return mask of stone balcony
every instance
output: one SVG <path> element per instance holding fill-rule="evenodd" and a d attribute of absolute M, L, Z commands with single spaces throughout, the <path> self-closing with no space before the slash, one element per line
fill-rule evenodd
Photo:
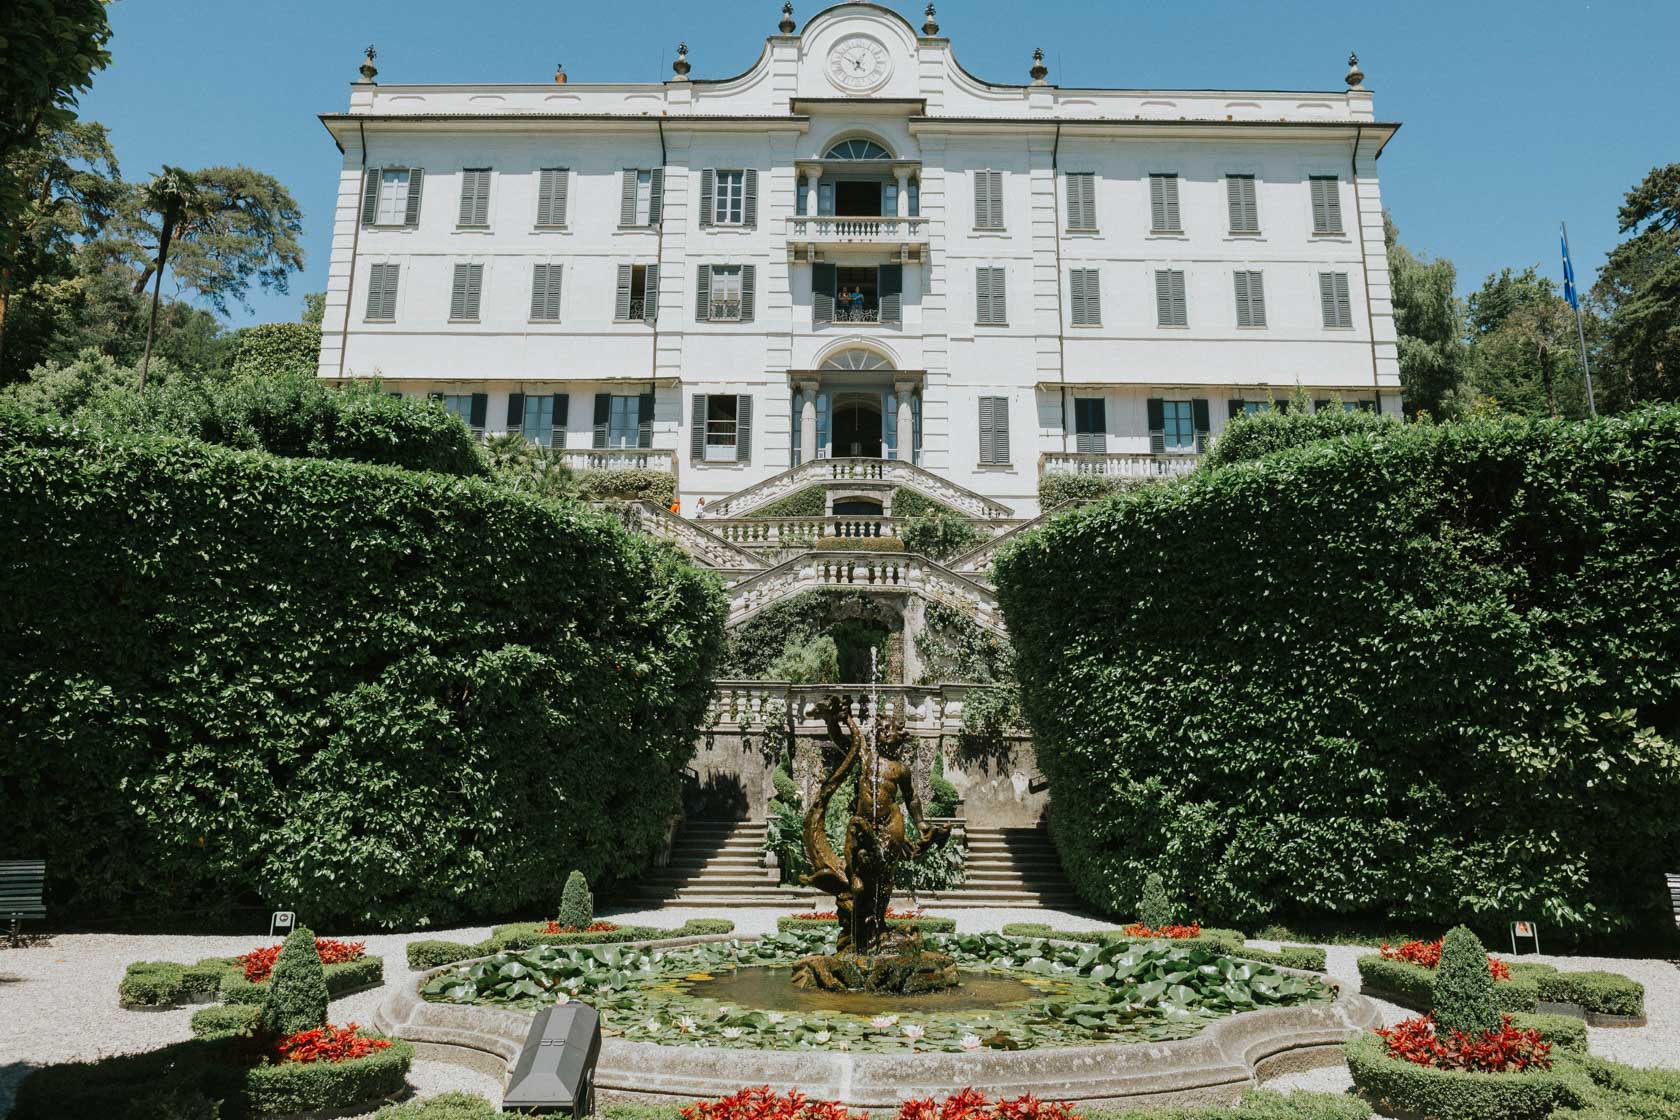
<path fill-rule="evenodd" d="M 1084 474 L 1118 478 L 1150 479 L 1182 476 L 1194 470 L 1201 459 L 1195 455 L 1115 453 L 1078 453 L 1058 452 L 1042 454 L 1040 458 L 1040 474 Z"/>
<path fill-rule="evenodd" d="M 899 261 L 917 261 L 923 258 L 929 242 L 929 220 L 921 217 L 871 216 L 795 216 L 788 219 L 787 245 L 790 260 L 805 261 L 824 259 L 853 250 L 877 253 L 890 249 Z"/>
<path fill-rule="evenodd" d="M 672 450 L 623 448 L 610 449 L 566 448 L 559 451 L 566 467 L 574 471 L 617 470 L 647 470 L 665 474 L 676 475 L 676 456 Z"/>

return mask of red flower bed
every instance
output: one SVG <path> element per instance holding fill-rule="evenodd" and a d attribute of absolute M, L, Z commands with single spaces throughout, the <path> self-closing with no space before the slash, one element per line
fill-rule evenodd
<path fill-rule="evenodd" d="M 281 1038 L 274 1045 L 275 1058 L 277 1062 L 304 1064 L 320 1062 L 337 1063 L 363 1058 L 392 1045 L 388 1040 L 365 1038 L 358 1034 L 359 1024 L 352 1023 L 343 1027 L 327 1025 Z"/>
<path fill-rule="evenodd" d="M 1442 953 L 1443 940 L 1428 942 L 1415 940 L 1406 942 L 1397 949 L 1386 943 L 1381 945 L 1380 952 L 1385 959 L 1401 961 L 1431 970 L 1438 969 Z M 1511 977 L 1509 965 L 1490 954 L 1488 958 L 1491 976 L 1496 981 L 1508 981 Z"/>
<path fill-rule="evenodd" d="M 1389 1056 L 1420 1065 L 1447 1070 L 1496 1073 L 1525 1071 L 1529 1069 L 1549 1070 L 1552 1066 L 1550 1054 L 1553 1045 L 1543 1040 L 1539 1031 L 1514 1028 L 1511 1015 L 1503 1015 L 1500 1029 L 1482 1032 L 1477 1037 L 1455 1030 L 1443 1035 L 1438 1032 L 1430 1015 L 1404 1021 L 1395 1027 L 1376 1031 L 1386 1042 Z"/>
<path fill-rule="evenodd" d="M 254 983 L 265 981 L 270 975 L 282 949 L 281 944 L 256 949 L 237 958 L 247 980 Z M 366 953 L 365 942 L 347 942 L 338 940 L 317 938 L 315 944 L 317 953 L 323 965 L 344 963 L 361 959 Z"/>
<path fill-rule="evenodd" d="M 1202 930 L 1198 922 L 1188 926 L 1180 925 L 1167 925 L 1154 930 L 1141 923 L 1135 923 L 1125 927 L 1122 931 L 1125 936 L 1142 939 L 1194 939 L 1201 936 Z"/>
<path fill-rule="evenodd" d="M 913 1099 L 902 1103 L 897 1115 L 898 1120 L 1083 1120 L 1067 1103 L 1041 1101 L 1030 1095 L 992 1102 L 980 1091 L 968 1088 L 939 1102 L 931 1098 Z M 682 1109 L 683 1120 L 866 1120 L 866 1114 L 853 1114 L 834 1101 L 811 1101 L 798 1091 L 777 1095 L 766 1088 L 746 1089 L 722 1100 L 691 1105 Z"/>
<path fill-rule="evenodd" d="M 887 920 L 917 920 L 925 917 L 925 910 L 919 909 L 901 910 L 889 907 L 887 914 Z M 829 911 L 815 911 L 791 916 L 794 920 L 807 921 L 830 921 L 839 920 L 837 911 Z"/>
<path fill-rule="evenodd" d="M 554 920 L 548 920 L 543 931 L 545 934 L 578 933 L 605 933 L 617 931 L 620 927 L 613 923 L 605 921 L 596 921 L 587 927 L 561 926 Z"/>

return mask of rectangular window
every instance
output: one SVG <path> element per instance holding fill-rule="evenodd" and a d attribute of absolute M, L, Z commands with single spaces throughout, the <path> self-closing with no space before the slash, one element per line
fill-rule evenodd
<path fill-rule="evenodd" d="M 1149 177 L 1151 202 L 1151 233 L 1182 233 L 1179 201 L 1178 177 L 1176 173 L 1151 173 Z"/>
<path fill-rule="evenodd" d="M 706 399 L 705 440 L 704 459 L 709 462 L 738 461 L 738 399 L 735 395 L 709 394 Z"/>
<path fill-rule="evenodd" d="M 538 196 L 538 208 L 536 222 L 537 228 L 566 228 L 568 216 L 568 201 L 569 171 L 564 168 L 543 168 L 539 173 Z"/>
<path fill-rule="evenodd" d="M 540 263 L 534 265 L 530 317 L 533 322 L 559 322 L 561 315 L 561 289 L 563 265 Z"/>
<path fill-rule="evenodd" d="M 716 225 L 741 225 L 744 220 L 744 173 L 740 171 L 717 171 L 716 176 L 714 207 L 714 220 Z"/>
<path fill-rule="evenodd" d="M 1339 178 L 1335 176 L 1310 176 L 1310 182 L 1313 219 L 1313 231 L 1315 235 L 1326 235 L 1341 234 L 1343 230 L 1339 188 Z"/>
<path fill-rule="evenodd" d="M 647 227 L 659 224 L 661 218 L 663 186 L 663 169 L 642 169 L 626 168 L 622 174 L 620 225 L 624 227 Z"/>
<path fill-rule="evenodd" d="M 1260 230 L 1257 207 L 1256 179 L 1253 174 L 1241 175 L 1229 175 L 1227 179 L 1230 232 L 1234 234 L 1258 234 Z"/>
<path fill-rule="evenodd" d="M 713 321 L 739 321 L 742 316 L 742 266 L 710 266 L 711 277 L 709 318 Z"/>
<path fill-rule="evenodd" d="M 658 279 L 659 267 L 655 265 L 619 265 L 618 269 L 615 320 L 622 322 L 639 320 L 648 323 L 656 322 L 658 306 Z"/>
<path fill-rule="evenodd" d="M 1004 226 L 1003 191 L 1002 173 L 998 171 L 976 171 L 974 175 L 975 205 L 975 229 L 980 230 L 1002 230 Z"/>
<path fill-rule="evenodd" d="M 462 188 L 458 221 L 458 228 L 487 228 L 491 178 L 491 170 L 486 168 L 469 168 L 462 171 Z"/>
<path fill-rule="evenodd" d="M 554 412 L 554 396 L 544 394 L 524 397 L 522 415 L 519 429 L 528 442 L 544 447 L 553 446 Z"/>
<path fill-rule="evenodd" d="M 1006 270 L 1001 267 L 981 267 L 976 269 L 977 325 L 998 326 L 1008 325 Z"/>
<path fill-rule="evenodd" d="M 1348 273 L 1319 273 L 1319 279 L 1324 325 L 1326 329 L 1349 329 L 1353 327 L 1353 322 Z"/>
<path fill-rule="evenodd" d="M 1259 271 L 1239 271 L 1234 272 L 1234 279 L 1237 327 L 1242 328 L 1263 328 L 1267 325 L 1263 281 L 1263 274 Z"/>
<path fill-rule="evenodd" d="M 374 264 L 370 266 L 366 315 L 366 320 L 389 322 L 395 320 L 400 264 Z"/>
<path fill-rule="evenodd" d="M 1096 175 L 1092 173 L 1070 173 L 1066 175 L 1068 217 L 1067 224 L 1069 232 L 1093 232 L 1097 230 L 1096 203 Z"/>
<path fill-rule="evenodd" d="M 488 399 L 488 395 L 484 393 L 454 395 L 434 394 L 430 398 L 439 402 L 449 414 L 459 417 L 466 426 L 473 432 L 481 435 L 485 430 Z"/>
<path fill-rule="evenodd" d="M 1096 269 L 1073 269 L 1070 273 L 1070 315 L 1072 326 L 1101 326 L 1100 270 Z"/>
<path fill-rule="evenodd" d="M 1010 464 L 1008 397 L 979 397 L 979 461 L 980 465 L 1003 466 Z"/>
<path fill-rule="evenodd" d="M 450 320 L 458 322 L 475 322 L 479 320 L 483 273 L 483 264 L 456 264 L 454 268 L 451 295 Z"/>
<path fill-rule="evenodd" d="M 1196 431 L 1191 400 L 1180 401 L 1166 400 L 1163 404 L 1163 420 L 1164 446 L 1167 452 L 1182 454 L 1193 453 L 1197 448 Z"/>
<path fill-rule="evenodd" d="M 1158 310 L 1158 327 L 1187 327 L 1187 312 L 1185 274 L 1182 270 L 1169 269 L 1155 271 L 1156 290 Z"/>
<path fill-rule="evenodd" d="M 609 448 L 635 448 L 639 446 L 640 436 L 640 395 L 613 395 L 611 399 L 607 438 Z"/>
<path fill-rule="evenodd" d="M 386 168 L 380 174 L 377 187 L 377 205 L 373 224 L 383 226 L 401 226 L 406 224 L 407 206 L 411 175 L 410 170 Z"/>
<path fill-rule="evenodd" d="M 1079 453 L 1096 454 L 1106 453 L 1106 401 L 1101 397 L 1089 398 L 1081 397 L 1074 400 L 1075 411 L 1076 449 Z"/>
<path fill-rule="evenodd" d="M 908 196 L 908 217 L 920 217 L 920 186 L 919 179 L 913 178 L 909 181 Z"/>

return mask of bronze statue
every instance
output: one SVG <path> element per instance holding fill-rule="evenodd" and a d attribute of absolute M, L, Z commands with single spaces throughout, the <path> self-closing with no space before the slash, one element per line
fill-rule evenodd
<path fill-rule="evenodd" d="M 842 756 L 825 778 L 804 818 L 804 847 L 813 870 L 803 881 L 835 896 L 840 929 L 836 956 L 807 958 L 796 966 L 794 984 L 809 987 L 911 991 L 933 990 L 956 983 L 955 966 L 948 957 L 922 951 L 919 937 L 904 939 L 882 954 L 892 893 L 892 868 L 897 862 L 916 859 L 949 840 L 950 826 L 929 827 L 913 787 L 912 772 L 900 757 L 911 738 L 901 719 L 886 720 L 872 745 L 842 697 L 833 696 L 816 709 Z M 858 774 L 858 797 L 846 829 L 843 861 L 835 852 L 823 824 L 829 804 L 855 769 Z M 921 839 L 909 841 L 899 799 L 903 800 Z"/>

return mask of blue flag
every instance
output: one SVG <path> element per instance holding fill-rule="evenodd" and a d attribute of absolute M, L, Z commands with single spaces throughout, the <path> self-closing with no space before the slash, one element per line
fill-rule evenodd
<path fill-rule="evenodd" d="M 1573 310 L 1579 311 L 1579 301 L 1571 259 L 1566 235 L 1560 235 L 1562 246 L 1563 269 L 1564 279 L 1564 297 Z"/>

